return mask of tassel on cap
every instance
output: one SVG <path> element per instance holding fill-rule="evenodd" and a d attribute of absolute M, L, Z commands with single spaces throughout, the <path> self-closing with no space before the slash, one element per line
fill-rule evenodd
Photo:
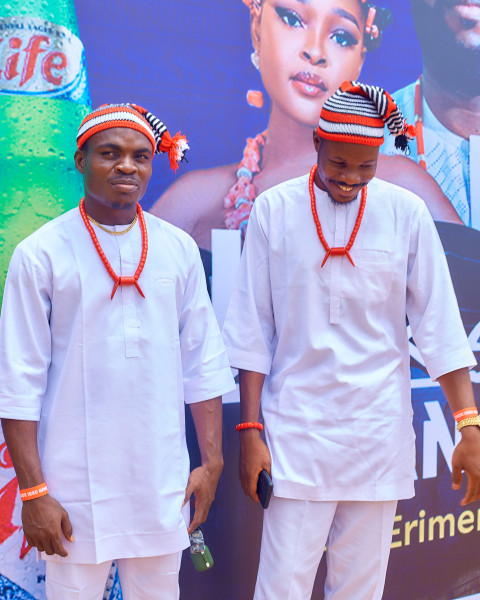
<path fill-rule="evenodd" d="M 170 168 L 176 172 L 180 162 L 184 160 L 186 152 L 189 148 L 186 137 L 179 132 L 172 138 L 167 130 L 163 135 L 159 147 L 159 151 L 162 152 L 167 153 L 170 161 Z"/>
<path fill-rule="evenodd" d="M 156 149 L 156 153 L 167 153 L 170 161 L 170 168 L 176 172 L 180 162 L 185 159 L 185 154 L 189 147 L 186 137 L 179 132 L 172 138 L 164 123 L 149 111 L 137 105 L 132 105 L 143 115 L 149 124 L 153 132 L 157 144 Z"/>
<path fill-rule="evenodd" d="M 410 149 L 408 145 L 409 141 L 410 141 L 416 137 L 416 128 L 412 125 L 408 125 L 406 119 L 404 121 L 404 130 L 399 134 L 395 136 L 395 140 L 394 142 L 395 148 L 399 149 L 403 152 L 408 156 L 410 153 Z"/>

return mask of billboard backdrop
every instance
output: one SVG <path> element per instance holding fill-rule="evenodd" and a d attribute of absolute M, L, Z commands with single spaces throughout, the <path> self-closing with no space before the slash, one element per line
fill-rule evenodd
<path fill-rule="evenodd" d="M 43 222 L 78 203 L 82 187 L 73 167 L 75 130 L 88 107 L 110 102 L 134 102 L 147 108 L 163 120 L 172 133 L 182 130 L 192 147 L 176 175 L 170 172 L 167 159 L 155 157 L 153 176 L 143 206 L 187 230 L 198 242 L 220 321 L 230 286 L 229 274 L 238 262 L 241 229 L 256 194 L 281 180 L 305 173 L 315 160 L 311 134 L 322 103 L 344 79 L 359 77 L 365 82 L 380 85 L 396 95 L 410 121 L 418 115 L 414 83 L 423 72 L 423 82 L 417 100 L 422 108 L 424 149 L 413 144 L 411 158 L 393 158 L 387 142 L 378 175 L 421 194 L 434 216 L 445 248 L 470 343 L 478 358 L 480 330 L 480 242 L 479 195 L 474 164 L 479 147 L 473 99 L 479 95 L 478 7 L 444 0 L 379 1 L 376 21 L 382 41 L 377 49 L 363 53 L 363 38 L 346 20 L 331 16 L 340 8 L 355 15 L 363 32 L 366 16 L 358 0 L 264 0 L 263 15 L 253 16 L 241 0 L 146 0 L 141 5 L 121 0 L 29 3 L 0 0 L 0 107 L 2 111 L 0 146 L 1 253 L 4 272 L 15 243 Z M 476 558 L 480 535 L 480 507 L 459 505 L 461 494 L 450 491 L 450 460 L 456 438 L 453 420 L 439 387 L 430 381 L 412 339 L 412 397 L 417 438 L 416 498 L 398 504 L 384 600 L 449 600 L 480 597 L 480 580 Z M 182 599 L 244 600 L 253 596 L 261 533 L 261 508 L 244 498 L 237 480 L 238 440 L 234 427 L 240 415 L 234 394 L 224 404 L 224 443 L 225 467 L 204 533 L 217 565 L 210 572 L 196 573 L 185 554 L 181 574 Z M 44 599 L 43 569 L 22 537 L 18 488 L 8 453 L 0 438 L 0 598 Z M 304 59 L 316 53 L 325 63 L 322 79 L 312 77 Z M 192 463 L 200 461 L 191 418 L 187 421 Z M 121 598 L 114 568 L 104 598 Z M 257 108 L 246 102 L 249 89 L 263 92 L 263 106 Z M 321 563 L 313 598 L 323 599 Z M 59 53 L 71 52 L 73 69 L 67 70 Z M 480 374 L 471 372 L 477 396 Z M 381 32 L 390 17 L 379 8 L 391 9 L 392 23 Z M 259 105 L 258 95 L 249 95 L 250 102 Z M 418 164 L 425 154 L 426 170 Z"/>

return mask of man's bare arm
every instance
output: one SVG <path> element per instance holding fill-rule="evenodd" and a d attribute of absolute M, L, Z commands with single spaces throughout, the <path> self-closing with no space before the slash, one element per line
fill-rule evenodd
<path fill-rule="evenodd" d="M 193 493 L 195 499 L 195 513 L 188 529 L 189 534 L 205 521 L 214 498 L 218 482 L 223 466 L 222 443 L 222 399 L 218 397 L 206 401 L 190 404 L 200 450 L 202 465 L 191 472 L 186 489 L 184 504 L 188 501 Z"/>
<path fill-rule="evenodd" d="M 245 494 L 252 498 L 255 502 L 260 502 L 256 491 L 258 476 L 263 468 L 271 475 L 271 458 L 268 448 L 261 438 L 259 430 L 252 428 L 239 431 L 240 441 L 240 458 L 239 471 L 241 484 Z M 261 396 L 265 375 L 258 372 L 239 370 L 241 422 L 257 422 L 259 418 Z"/>
<path fill-rule="evenodd" d="M 466 474 L 468 481 L 467 492 L 462 500 L 461 505 L 480 499 L 480 426 L 466 426 L 461 429 L 462 438 L 454 450 L 452 461 L 452 486 L 455 490 L 459 489 L 462 479 L 462 471 Z M 475 406 L 475 400 L 468 369 L 463 367 L 437 378 L 447 399 L 451 410 L 455 412 L 463 408 Z"/>
<path fill-rule="evenodd" d="M 57 554 L 64 557 L 68 555 L 62 540 L 62 532 L 67 540 L 73 542 L 72 527 L 67 512 L 53 497 L 47 495 L 24 502 L 22 509 L 22 520 L 24 532 L 29 545 L 50 555 Z M 30 488 L 42 484 L 44 480 L 38 452 L 37 439 L 37 422 L 5 419 L 1 420 L 5 440 L 17 477 L 20 489 Z"/>

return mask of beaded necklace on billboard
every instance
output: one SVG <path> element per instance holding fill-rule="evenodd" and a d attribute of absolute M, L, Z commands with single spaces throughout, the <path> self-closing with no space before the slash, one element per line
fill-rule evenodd
<path fill-rule="evenodd" d="M 223 205 L 226 210 L 224 221 L 226 229 L 240 229 L 243 238 L 245 235 L 248 219 L 257 195 L 257 191 L 252 179 L 262 170 L 261 159 L 261 152 L 266 142 L 268 132 L 264 131 L 253 138 L 248 138 L 243 153 L 242 159 L 238 165 L 236 173 L 236 180 L 229 190 L 224 198 Z"/>

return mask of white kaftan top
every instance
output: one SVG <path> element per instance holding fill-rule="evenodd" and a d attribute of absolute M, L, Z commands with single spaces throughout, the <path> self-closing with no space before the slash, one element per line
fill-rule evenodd
<path fill-rule="evenodd" d="M 116 558 L 152 556 L 180 551 L 188 545 L 188 536 L 181 512 L 189 471 L 184 422 L 184 404 L 207 400 L 230 391 L 234 386 L 228 361 L 206 289 L 204 273 L 196 245 L 188 235 L 171 225 L 145 213 L 149 244 L 147 260 L 139 281 L 145 300 L 133 286 L 119 288 L 111 301 L 113 282 L 100 259 L 77 207 L 48 223 L 18 245 L 12 258 L 6 282 L 0 326 L 0 418 L 39 420 L 39 447 L 41 463 L 50 494 L 61 502 L 70 515 L 76 542 L 67 545 L 69 558 L 46 557 L 55 560 L 83 563 L 97 563 Z M 115 272 L 130 277 L 138 267 L 142 245 L 139 223 L 129 233 L 116 237 L 93 226 L 103 249 Z"/>
<path fill-rule="evenodd" d="M 436 181 L 457 212 L 465 225 L 472 226 L 472 212 L 470 186 L 470 142 L 447 129 L 435 116 L 423 97 L 423 131 L 427 171 Z M 415 96 L 415 82 L 392 94 L 403 114 L 409 123 L 415 124 L 414 100 Z M 391 155 L 399 152 L 394 146 L 395 137 L 386 132 L 384 144 L 381 148 L 381 152 Z M 413 140 L 409 145 L 411 151 L 410 158 L 418 162 L 417 142 Z"/>
<path fill-rule="evenodd" d="M 393 500 L 413 496 L 414 436 L 410 395 L 409 350 L 406 329 L 406 315 L 432 378 L 450 371 L 475 364 L 461 321 L 443 250 L 432 220 L 422 200 L 403 189 L 374 178 L 369 185 L 365 213 L 351 253 L 355 267 L 344 257 L 331 257 L 321 269 L 325 253 L 312 218 L 307 175 L 278 185 L 258 196 L 250 218 L 239 274 L 224 325 L 224 339 L 232 366 L 266 374 L 261 401 L 268 447 L 271 453 L 275 496 L 311 500 Z M 359 199 L 347 205 L 334 205 L 323 191 L 315 187 L 317 209 L 325 238 L 331 247 L 346 246 L 358 215 Z"/>

